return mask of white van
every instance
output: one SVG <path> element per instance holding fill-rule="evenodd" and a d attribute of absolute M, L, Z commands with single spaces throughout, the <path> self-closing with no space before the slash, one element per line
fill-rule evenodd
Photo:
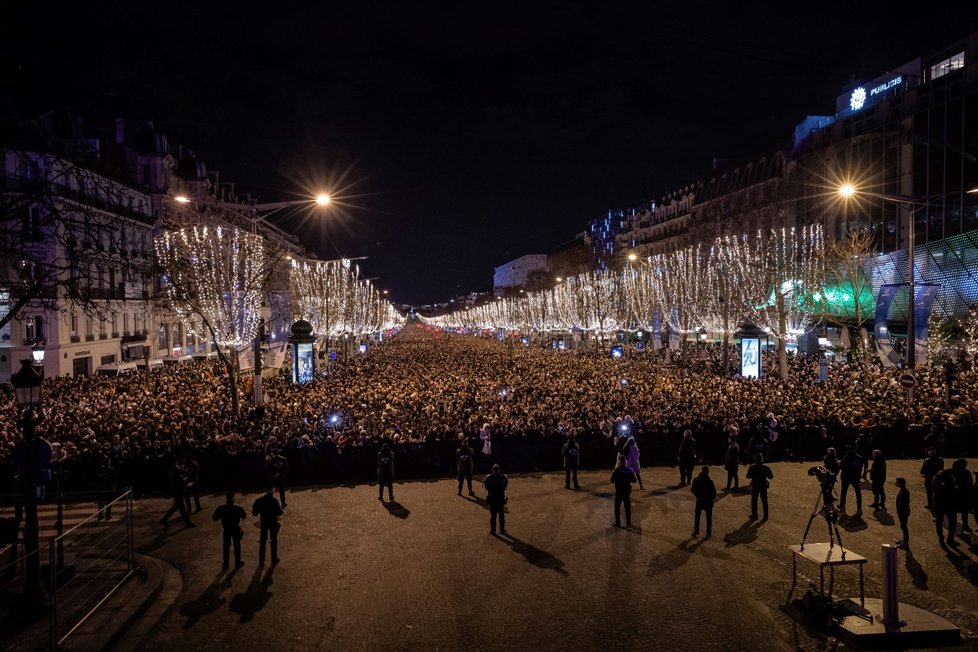
<path fill-rule="evenodd" d="M 116 362 L 112 363 L 101 365 L 96 368 L 96 374 L 101 375 L 121 375 L 131 373 L 137 370 L 137 364 L 133 362 Z"/>

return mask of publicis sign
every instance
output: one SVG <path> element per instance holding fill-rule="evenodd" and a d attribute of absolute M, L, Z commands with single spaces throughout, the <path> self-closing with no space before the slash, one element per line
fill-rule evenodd
<path fill-rule="evenodd" d="M 859 84 L 837 97 L 836 108 L 837 113 L 847 112 L 856 113 L 874 104 L 902 88 L 904 84 L 905 78 L 903 74 L 890 73 L 866 83 Z"/>

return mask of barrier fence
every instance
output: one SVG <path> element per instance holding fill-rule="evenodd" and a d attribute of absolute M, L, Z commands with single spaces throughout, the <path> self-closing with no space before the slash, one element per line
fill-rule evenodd
<path fill-rule="evenodd" d="M 120 587 L 138 571 L 134 556 L 132 491 L 121 494 L 65 493 L 62 500 L 44 501 L 39 508 L 39 528 L 42 535 L 37 560 L 40 567 L 40 580 L 36 586 L 30 586 L 27 569 L 32 560 L 23 551 L 22 523 L 19 496 L 4 496 L 1 510 L 6 535 L 13 535 L 14 541 L 5 545 L 0 574 L 2 586 L 0 597 L 0 639 L 3 650 L 61 650 L 71 638 Z"/>

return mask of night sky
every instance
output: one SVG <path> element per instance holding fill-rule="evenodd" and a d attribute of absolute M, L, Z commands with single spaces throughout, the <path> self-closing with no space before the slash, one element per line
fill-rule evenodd
<path fill-rule="evenodd" d="M 0 2 L 3 107 L 66 107 L 87 94 L 108 91 L 130 95 L 139 115 L 152 120 L 172 145 L 193 149 L 212 171 L 263 201 L 292 200 L 327 185 L 339 198 L 327 218 L 331 246 L 317 245 L 321 254 L 368 257 L 363 270 L 399 302 L 439 301 L 459 292 L 491 287 L 492 268 L 520 255 L 550 251 L 584 229 L 587 221 L 611 208 L 633 207 L 710 174 L 712 158 L 748 159 L 788 144 L 794 125 L 808 114 L 832 114 L 835 97 L 852 76 L 869 80 L 918 56 L 927 56 L 978 29 L 978 3 L 798 2 L 654 2 L 547 0 L 274 3 L 130 2 Z M 315 245 L 322 231 L 310 216 L 285 216 L 282 223 Z"/>

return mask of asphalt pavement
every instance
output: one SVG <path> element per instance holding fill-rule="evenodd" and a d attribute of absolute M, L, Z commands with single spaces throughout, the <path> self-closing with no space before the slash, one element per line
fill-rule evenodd
<path fill-rule="evenodd" d="M 801 563 L 798 584 L 793 590 L 789 545 L 799 543 L 818 493 L 818 484 L 805 473 L 810 464 L 773 464 L 769 521 L 750 521 L 750 492 L 723 493 L 724 472 L 716 466 L 710 470 L 719 488 L 712 538 L 693 537 L 693 497 L 674 468 L 653 468 L 643 471 L 644 489 L 634 492 L 634 529 L 614 528 L 610 471 L 581 473 L 581 491 L 564 490 L 562 473 L 510 477 L 507 537 L 491 536 L 481 486 L 474 497 L 457 496 L 454 480 L 395 483 L 396 504 L 378 501 L 375 484 L 291 490 L 280 536 L 280 564 L 257 567 L 257 526 L 250 517 L 245 529 L 243 568 L 222 573 L 220 526 L 210 518 L 223 496 L 207 496 L 191 530 L 176 523 L 165 530 L 157 522 L 168 502 L 160 499 L 138 501 L 136 533 L 138 550 L 178 569 L 183 587 L 139 644 L 136 649 L 287 650 L 427 649 L 532 650 L 551 649 L 846 650 L 840 642 L 807 626 L 790 599 L 801 595 L 818 571 Z M 912 494 L 911 549 L 900 553 L 900 601 L 937 612 L 962 628 L 965 649 L 978 650 L 978 548 L 964 544 L 955 550 L 939 546 L 915 461 L 889 461 L 889 507 L 897 475 L 907 477 Z M 866 482 L 861 516 L 850 514 L 839 523 L 843 546 L 869 558 L 866 570 L 866 596 L 881 597 L 880 546 L 901 538 L 894 513 L 869 509 L 871 499 Z M 858 572 L 847 567 L 836 572 L 835 596 L 858 596 Z M 817 519 L 808 540 L 827 541 L 825 520 Z M 248 513 L 256 494 L 238 497 Z"/>

